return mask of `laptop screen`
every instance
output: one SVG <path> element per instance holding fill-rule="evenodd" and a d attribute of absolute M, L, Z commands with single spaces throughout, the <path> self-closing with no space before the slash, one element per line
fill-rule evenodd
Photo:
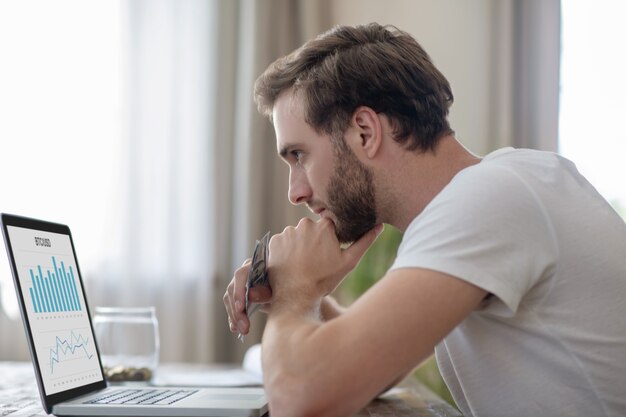
<path fill-rule="evenodd" d="M 16 282 L 20 286 L 24 318 L 28 324 L 33 343 L 45 395 L 51 395 L 93 383 L 103 381 L 103 377 L 81 282 L 70 235 L 11 225 L 7 225 L 6 229 L 12 250 L 17 275 Z"/>

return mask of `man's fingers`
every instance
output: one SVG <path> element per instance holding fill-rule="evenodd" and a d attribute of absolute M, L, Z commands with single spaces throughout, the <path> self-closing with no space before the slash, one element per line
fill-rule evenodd
<path fill-rule="evenodd" d="M 233 311 L 233 316 L 231 317 L 233 325 L 237 332 L 243 334 L 247 334 L 250 324 L 245 310 L 246 298 L 246 286 L 247 278 L 250 267 L 250 260 L 246 260 L 242 266 L 235 271 L 234 284 L 235 287 L 232 299 Z"/>
<path fill-rule="evenodd" d="M 232 295 L 234 291 L 234 284 L 235 283 L 231 282 L 228 287 L 223 297 L 223 300 L 228 317 L 228 321 L 229 327 L 231 332 L 237 332 L 233 322 L 234 314 L 232 302 Z"/>
<path fill-rule="evenodd" d="M 235 276 L 233 282 L 234 282 L 233 303 L 239 302 L 239 303 L 245 303 L 245 289 L 247 277 L 247 272 L 250 268 L 246 266 L 242 266 L 235 271 Z M 239 305 L 240 308 L 236 310 L 241 311 L 241 306 Z"/>
<path fill-rule="evenodd" d="M 250 324 L 245 310 L 246 288 L 247 275 L 250 268 L 251 259 L 247 259 L 240 268 L 236 270 L 233 278 L 229 284 L 223 297 L 223 301 L 228 315 L 228 322 L 230 331 L 236 333 L 247 334 Z"/>
<path fill-rule="evenodd" d="M 343 251 L 345 256 L 350 260 L 349 265 L 350 263 L 351 270 L 363 256 L 367 250 L 373 243 L 382 231 L 383 229 L 383 224 L 378 224 L 372 229 L 366 233 L 358 240 L 351 245 Z"/>
<path fill-rule="evenodd" d="M 241 266 L 235 271 L 233 279 L 231 280 L 223 297 L 223 301 L 228 315 L 228 323 L 231 332 L 238 333 L 244 335 L 248 333 L 250 326 L 250 322 L 245 308 L 246 304 L 246 284 L 251 265 L 251 259 L 246 259 Z M 250 289 L 248 295 L 250 302 L 261 303 L 266 303 L 270 301 L 271 297 L 271 289 L 268 287 L 256 287 Z"/>
<path fill-rule="evenodd" d="M 248 296 L 250 302 L 259 303 L 266 303 L 270 301 L 272 293 L 270 286 L 257 286 L 255 287 L 250 287 Z"/>

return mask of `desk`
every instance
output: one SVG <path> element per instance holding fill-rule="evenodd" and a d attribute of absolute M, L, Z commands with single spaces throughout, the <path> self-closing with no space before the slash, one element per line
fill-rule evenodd
<path fill-rule="evenodd" d="M 395 388 L 370 404 L 355 415 L 363 417 L 401 417 L 405 416 L 420 417 L 457 417 L 461 415 L 457 410 L 439 398 L 420 383 L 413 379 L 407 379 Z M 42 408 L 35 380 L 34 372 L 30 363 L 24 362 L 0 362 L 0 416 L 21 417 L 43 417 L 47 416 Z"/>

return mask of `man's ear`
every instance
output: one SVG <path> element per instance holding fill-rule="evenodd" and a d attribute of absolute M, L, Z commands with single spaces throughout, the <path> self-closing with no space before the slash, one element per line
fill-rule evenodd
<path fill-rule="evenodd" d="M 379 115 L 372 109 L 366 106 L 361 106 L 356 109 L 352 117 L 352 125 L 355 130 L 354 133 L 356 136 L 353 142 L 353 149 L 357 152 L 360 150 L 366 157 L 372 159 L 379 151 L 383 141 L 381 123 Z M 355 146 L 359 150 L 354 149 Z"/>

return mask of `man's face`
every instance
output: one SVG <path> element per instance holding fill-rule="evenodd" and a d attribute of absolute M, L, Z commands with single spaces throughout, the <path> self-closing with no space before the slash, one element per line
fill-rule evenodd
<path fill-rule="evenodd" d="M 300 99 L 289 92 L 285 92 L 277 99 L 273 111 L 273 118 L 276 134 L 278 151 L 290 168 L 289 199 L 294 204 L 307 204 L 310 210 L 322 217 L 328 217 L 334 222 L 338 240 L 343 243 L 353 242 L 376 225 L 375 196 L 372 174 L 368 168 L 362 164 L 347 146 L 333 144 L 330 137 L 318 134 L 305 122 Z"/>

